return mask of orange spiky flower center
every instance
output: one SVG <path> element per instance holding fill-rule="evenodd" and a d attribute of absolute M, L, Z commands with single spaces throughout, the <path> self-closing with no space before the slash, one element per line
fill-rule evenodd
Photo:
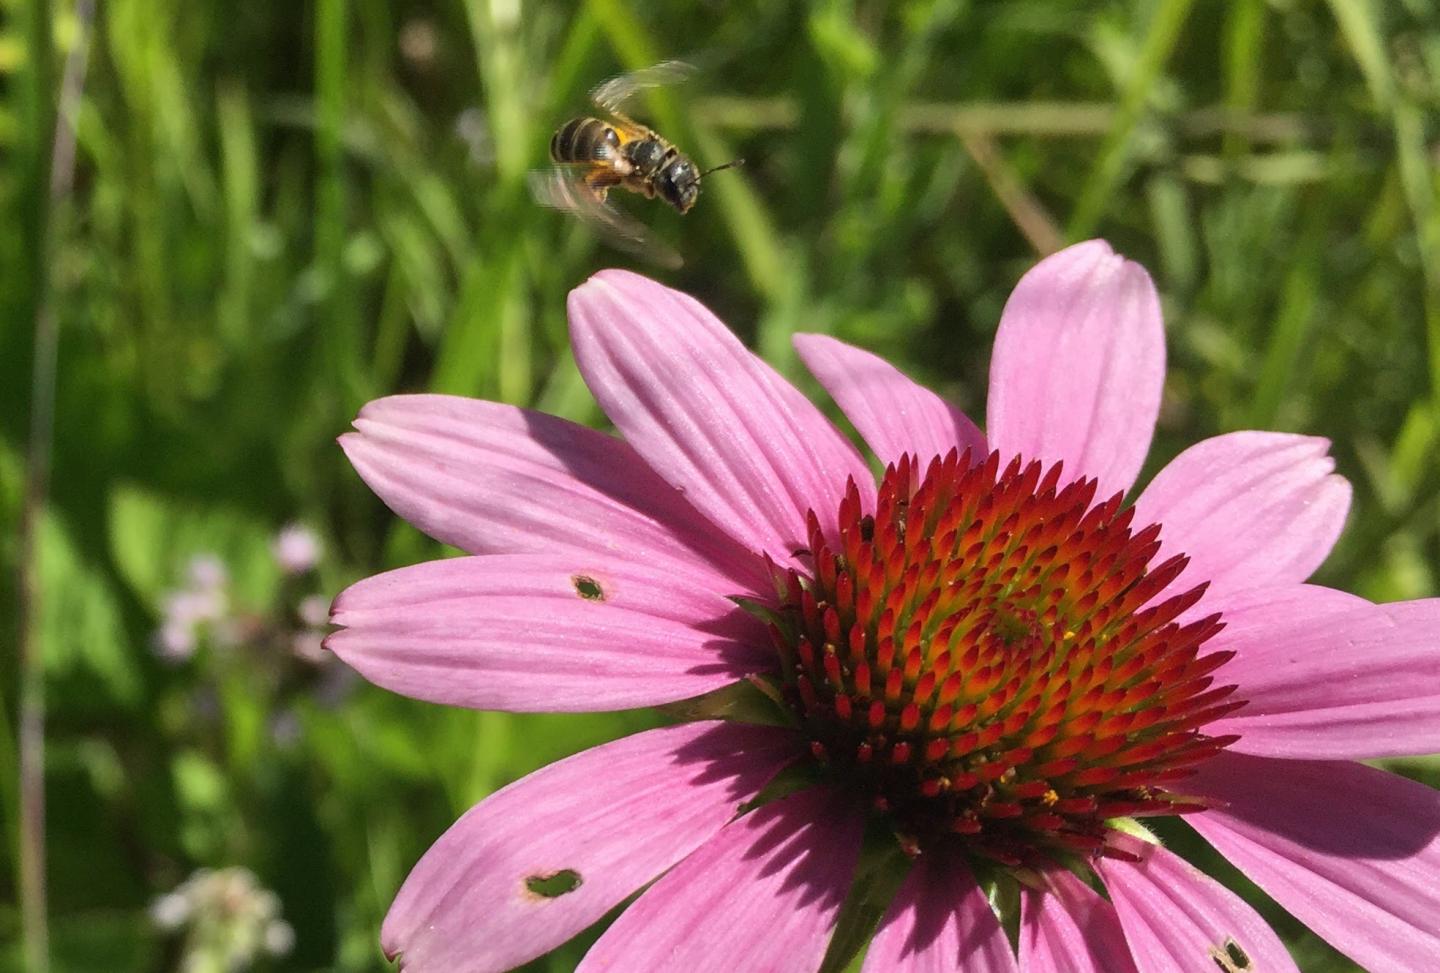
<path fill-rule="evenodd" d="M 1156 602 L 1187 565 L 1183 554 L 1151 566 L 1160 546 L 1158 524 L 1131 531 L 1132 508 L 1122 508 L 1120 495 L 1095 504 L 1096 481 L 1081 479 L 1061 486 L 1061 467 L 1013 461 L 1001 470 L 996 452 L 976 466 L 953 451 L 922 470 L 909 455 L 885 471 L 873 516 L 864 514 L 853 482 L 839 509 L 837 544 L 829 542 L 813 510 L 808 520 L 813 574 L 776 569 L 783 603 L 772 629 L 784 679 L 784 696 L 810 739 L 812 753 L 835 777 L 863 791 L 914 853 L 944 842 L 1009 866 L 1043 865 L 1067 854 L 1104 854 L 1110 819 L 1199 809 L 1167 789 L 1236 738 L 1204 734 L 1205 724 L 1241 706 L 1230 685 L 1214 687 L 1214 671 L 1234 653 L 1200 651 L 1223 626 L 1218 614 L 1179 622 L 1202 597 L 1205 584 Z"/>

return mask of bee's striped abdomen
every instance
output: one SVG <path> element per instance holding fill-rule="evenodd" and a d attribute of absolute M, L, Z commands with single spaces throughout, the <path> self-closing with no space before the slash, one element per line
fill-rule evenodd
<path fill-rule="evenodd" d="M 552 160 L 559 163 L 579 163 L 606 160 L 621 143 L 613 127 L 598 119 L 592 118 L 576 118 L 568 122 L 553 135 L 550 145 L 550 155 Z"/>

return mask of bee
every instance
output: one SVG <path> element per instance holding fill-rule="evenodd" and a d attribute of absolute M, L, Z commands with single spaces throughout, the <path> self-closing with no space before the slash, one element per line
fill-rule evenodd
<path fill-rule="evenodd" d="M 567 212 L 600 231 L 612 244 L 665 266 L 679 267 L 679 254 L 652 238 L 646 227 L 614 206 L 607 198 L 610 189 L 619 188 L 665 202 L 683 215 L 696 204 L 702 179 L 708 174 L 742 164 L 740 159 L 703 171 L 686 155 L 656 131 L 631 119 L 622 109 L 641 91 L 682 80 L 694 70 L 683 62 L 669 61 L 603 82 L 591 92 L 590 99 L 604 117 L 577 117 L 565 123 L 551 138 L 549 149 L 554 168 L 531 172 L 531 190 L 539 203 Z"/>

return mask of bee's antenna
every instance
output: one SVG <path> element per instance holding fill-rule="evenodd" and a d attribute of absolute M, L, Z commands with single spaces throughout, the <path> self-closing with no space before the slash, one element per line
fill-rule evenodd
<path fill-rule="evenodd" d="M 726 163 L 701 172 L 697 178 L 702 178 L 712 173 L 722 170 L 744 166 L 745 161 L 742 157 Z"/>

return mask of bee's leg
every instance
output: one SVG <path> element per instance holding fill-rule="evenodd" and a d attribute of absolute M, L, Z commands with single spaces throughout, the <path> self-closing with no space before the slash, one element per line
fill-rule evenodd
<path fill-rule="evenodd" d="M 587 173 L 584 178 L 585 185 L 599 201 L 604 201 L 609 189 L 621 183 L 623 177 L 608 169 L 596 169 Z"/>

